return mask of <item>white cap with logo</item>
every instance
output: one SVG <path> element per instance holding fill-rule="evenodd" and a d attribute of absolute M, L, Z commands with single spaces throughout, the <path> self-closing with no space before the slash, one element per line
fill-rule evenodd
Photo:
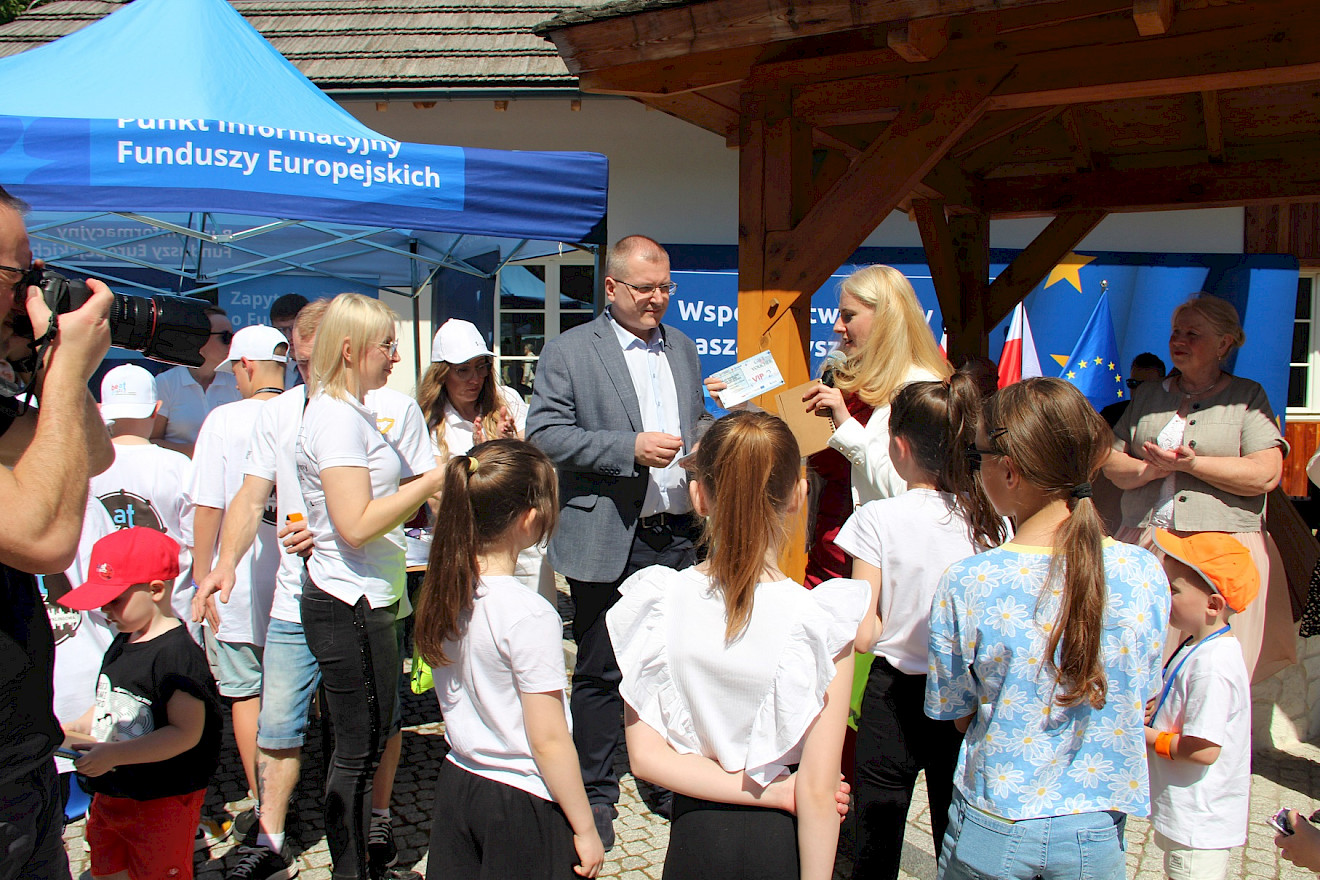
<path fill-rule="evenodd" d="M 226 372 L 233 372 L 233 363 L 244 358 L 253 361 L 273 361 L 286 364 L 288 360 L 286 353 L 277 353 L 278 346 L 284 346 L 288 350 L 288 340 L 281 331 L 271 326 L 254 324 L 239 329 L 234 335 L 230 348 L 228 359 L 217 367 L 217 371 Z"/>
<path fill-rule="evenodd" d="M 101 413 L 103 420 L 108 422 L 118 419 L 135 419 L 148 418 L 154 414 L 158 399 L 155 378 L 148 370 L 135 364 L 125 364 L 113 368 L 104 375 L 101 385 Z"/>
<path fill-rule="evenodd" d="M 494 356 L 476 326 L 470 322 L 456 319 L 448 319 L 434 335 L 431 357 L 432 363 L 446 362 L 452 364 L 461 364 L 480 356 Z"/>

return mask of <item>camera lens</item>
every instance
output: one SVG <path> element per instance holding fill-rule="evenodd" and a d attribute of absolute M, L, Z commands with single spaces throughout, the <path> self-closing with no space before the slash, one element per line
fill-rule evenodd
<path fill-rule="evenodd" d="M 171 364 L 189 366 L 200 366 L 204 361 L 201 349 L 209 339 L 211 321 L 205 311 L 211 304 L 198 298 L 168 295 L 132 296 L 115 292 L 109 314 L 112 346 L 140 352 L 149 358 Z M 46 303 L 55 313 L 66 313 L 81 307 L 91 295 L 85 283 L 47 271 L 41 286 Z"/>

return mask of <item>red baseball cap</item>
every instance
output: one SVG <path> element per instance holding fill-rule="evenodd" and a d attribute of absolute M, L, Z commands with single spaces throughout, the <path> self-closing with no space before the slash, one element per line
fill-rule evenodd
<path fill-rule="evenodd" d="M 166 534 L 150 528 L 136 527 L 116 531 L 99 539 L 92 548 L 88 581 L 57 600 L 61 605 L 76 610 L 91 610 L 99 608 L 112 601 L 132 586 L 159 580 L 171 583 L 179 574 L 179 545 Z"/>

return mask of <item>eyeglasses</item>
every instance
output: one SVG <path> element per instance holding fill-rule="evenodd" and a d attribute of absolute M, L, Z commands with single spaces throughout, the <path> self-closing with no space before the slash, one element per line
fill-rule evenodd
<path fill-rule="evenodd" d="M 211 331 L 210 336 L 218 336 L 222 344 L 227 345 L 231 343 L 235 333 L 231 330 L 223 330 L 221 331 Z"/>
<path fill-rule="evenodd" d="M 28 286 L 40 285 L 43 279 L 43 269 L 34 263 L 26 269 L 0 265 L 0 271 L 13 273 L 19 277 L 13 284 L 17 292 Z"/>
<path fill-rule="evenodd" d="M 1134 390 L 1145 382 L 1141 380 L 1129 378 L 1125 381 L 1126 387 L 1130 390 Z"/>
<path fill-rule="evenodd" d="M 390 341 L 383 341 L 376 344 L 385 351 L 390 359 L 392 359 L 397 355 L 399 344 L 398 340 L 394 340 Z"/>
<path fill-rule="evenodd" d="M 995 449 L 982 450 L 973 443 L 966 446 L 964 452 L 968 461 L 969 469 L 973 474 L 980 471 L 985 456 L 1003 456 L 1007 454 Z M 988 438 L 992 441 L 1006 433 L 1007 429 L 1002 428 L 988 434 Z"/>
<path fill-rule="evenodd" d="M 484 358 L 475 364 L 467 363 L 452 367 L 452 373 L 459 381 L 466 381 L 478 377 L 483 379 L 489 375 L 491 371 L 491 364 L 489 359 Z"/>
<path fill-rule="evenodd" d="M 656 292 L 660 292 L 671 296 L 677 290 L 677 284 L 672 281 L 656 285 L 635 285 L 620 279 L 615 279 L 619 283 L 623 284 L 642 295 L 650 295 Z"/>

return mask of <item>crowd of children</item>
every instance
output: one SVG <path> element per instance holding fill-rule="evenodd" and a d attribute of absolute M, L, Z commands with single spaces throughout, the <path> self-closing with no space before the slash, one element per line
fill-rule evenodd
<path fill-rule="evenodd" d="M 1112 436 L 1082 395 L 1062 380 L 1028 379 L 985 398 L 966 374 L 905 385 L 888 405 L 888 458 L 907 491 L 862 505 L 839 531 L 836 544 L 854 558 L 852 574 L 804 591 L 777 562 L 808 499 L 797 442 L 783 421 L 764 413 L 736 412 L 716 422 L 684 462 L 694 510 L 704 520 L 703 561 L 683 572 L 653 565 L 626 579 L 606 621 L 621 673 L 632 772 L 675 793 L 665 877 L 831 877 L 842 812 L 855 814 L 855 877 L 896 877 L 914 782 L 925 771 L 940 877 L 1123 877 L 1125 817 L 1151 815 L 1170 879 L 1225 877 L 1230 849 L 1245 842 L 1250 769 L 1250 687 L 1242 654 L 1226 623 L 1256 597 L 1259 577 L 1247 550 L 1229 534 L 1156 532 L 1157 555 L 1107 537 L 1090 494 Z M 399 877 L 388 806 L 399 746 L 397 619 L 408 616 L 402 525 L 427 498 L 440 497 L 414 624 L 419 657 L 431 665 L 449 746 L 432 809 L 427 878 L 597 876 L 606 851 L 584 789 L 570 728 L 560 617 L 520 564 L 554 531 L 560 508 L 554 468 L 542 452 L 519 438 L 515 417 L 479 422 L 476 400 L 490 373 L 471 375 L 471 442 L 441 448 L 446 396 L 429 420 L 415 402 L 382 388 L 398 353 L 391 316 L 377 302 L 350 295 L 305 306 L 287 336 L 272 327 L 243 327 L 214 376 L 233 374 L 240 400 L 212 408 L 192 436 L 170 434 L 193 458 L 149 442 L 160 427 L 157 381 L 136 365 L 111 369 L 102 386 L 103 415 L 112 423 L 118 462 L 94 480 L 85 553 L 51 597 L 92 634 L 97 611 L 119 634 L 80 646 L 101 657 L 97 674 L 66 685 L 62 715 L 77 776 L 93 795 L 86 828 L 94 878 L 188 878 L 206 789 L 218 762 L 224 698 L 250 790 L 259 802 L 229 872 L 235 879 L 287 880 L 298 872 L 284 845 L 288 800 L 298 779 L 309 701 L 322 675 L 335 734 L 325 814 L 336 877 Z M 855 651 L 875 655 L 860 706 L 853 799 L 838 781 Z M 309 385 L 284 388 L 291 359 Z M 1182 634 L 1166 659 L 1166 630 Z"/>

